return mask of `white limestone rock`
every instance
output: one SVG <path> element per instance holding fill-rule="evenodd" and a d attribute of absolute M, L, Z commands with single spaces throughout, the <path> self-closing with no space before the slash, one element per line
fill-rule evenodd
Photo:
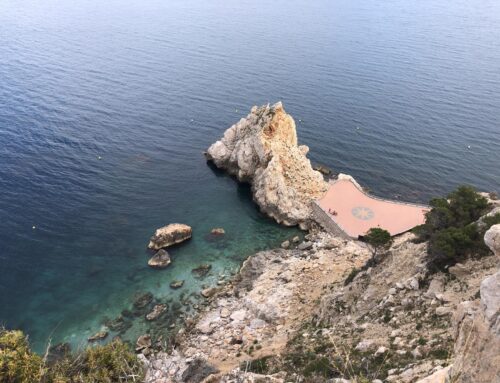
<path fill-rule="evenodd" d="M 292 117 L 286 113 L 280 101 L 272 106 L 253 107 L 249 115 L 242 119 L 227 130 L 222 139 L 211 145 L 206 154 L 208 160 L 212 161 L 218 167 L 237 177 L 241 181 L 251 183 L 254 199 L 264 213 L 275 219 L 279 223 L 287 225 L 298 225 L 307 226 L 311 213 L 311 202 L 322 197 L 326 191 L 328 187 L 321 174 L 313 169 L 310 162 L 305 155 L 308 148 L 298 146 L 295 123 Z"/>

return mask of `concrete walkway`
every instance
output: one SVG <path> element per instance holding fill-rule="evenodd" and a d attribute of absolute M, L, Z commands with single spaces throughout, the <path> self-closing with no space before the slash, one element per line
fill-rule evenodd
<path fill-rule="evenodd" d="M 365 234 L 370 228 L 379 227 L 388 231 L 392 235 L 396 235 L 408 231 L 414 227 L 425 222 L 425 213 L 429 210 L 428 206 L 412 204 L 408 203 L 386 200 L 366 194 L 356 182 L 350 178 L 343 178 L 330 182 L 330 187 L 327 193 L 321 200 L 317 201 L 318 205 L 341 230 L 350 237 L 357 238 Z"/>

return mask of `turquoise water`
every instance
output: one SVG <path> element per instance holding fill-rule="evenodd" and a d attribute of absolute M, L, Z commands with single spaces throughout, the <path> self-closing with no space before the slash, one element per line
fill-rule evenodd
<path fill-rule="evenodd" d="M 492 1 L 439 0 L 378 2 L 353 0 L 285 1 L 155 0 L 63 1 L 3 0 L 0 4 L 0 321 L 8 326 L 25 330 L 40 351 L 51 335 L 53 342 L 71 341 L 74 346 L 99 329 L 105 317 L 114 318 L 125 308 L 130 308 L 135 293 L 151 291 L 159 301 L 170 301 L 169 317 L 161 324 L 166 327 L 177 314 L 177 301 L 235 270 L 243 258 L 257 250 L 276 245 L 296 232 L 278 226 L 261 215 L 251 200 L 249 188 L 208 167 L 200 153 L 253 106 L 281 100 L 296 120 L 301 143 L 311 146 L 311 159 L 351 175 L 380 195 L 422 202 L 467 182 L 486 190 L 500 190 L 500 3 Z M 194 226 L 194 240 L 172 250 L 173 265 L 162 271 L 148 269 L 146 245 L 155 228 L 171 222 L 182 222 Z M 203 280 L 194 279 L 190 269 L 202 263 L 213 264 L 212 275 Z M 224 227 L 228 234 L 221 243 L 205 238 L 212 227 Z M 130 340 L 147 329 L 140 319 L 123 336 Z M 186 286 L 175 292 L 167 286 L 174 279 L 186 279 Z"/>

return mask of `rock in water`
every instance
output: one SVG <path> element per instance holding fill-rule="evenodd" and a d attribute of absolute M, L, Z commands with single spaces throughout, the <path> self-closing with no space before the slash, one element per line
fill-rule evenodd
<path fill-rule="evenodd" d="M 155 268 L 165 268 L 171 264 L 171 260 L 169 255 L 168 252 L 163 249 L 159 249 L 156 253 L 148 262 L 148 266 Z"/>
<path fill-rule="evenodd" d="M 212 287 L 208 287 L 210 288 L 203 289 L 200 293 L 204 298 L 209 298 L 213 296 L 217 291 L 217 289 Z"/>
<path fill-rule="evenodd" d="M 298 225 L 307 226 L 311 213 L 311 202 L 322 197 L 327 190 L 328 185 L 324 180 L 322 174 L 314 170 L 306 156 L 308 148 L 304 146 L 298 146 L 295 123 L 292 117 L 286 113 L 281 103 L 279 102 L 271 106 L 253 107 L 249 115 L 228 129 L 224 134 L 223 138 L 211 145 L 206 154 L 208 160 L 213 161 L 216 166 L 235 176 L 241 181 L 251 183 L 254 199 L 264 213 L 270 216 L 280 223 L 287 225 Z"/>
<path fill-rule="evenodd" d="M 146 319 L 149 321 L 151 321 L 155 320 L 163 314 L 168 308 L 169 307 L 165 304 L 157 304 L 159 305 L 155 305 L 152 311 L 146 315 Z"/>
<path fill-rule="evenodd" d="M 108 335 L 108 332 L 106 331 L 99 331 L 99 332 L 89 337 L 88 340 L 89 342 L 93 342 L 105 339 Z"/>
<path fill-rule="evenodd" d="M 184 280 L 175 280 L 170 283 L 170 287 L 173 289 L 177 289 L 182 287 L 184 283 Z"/>
<path fill-rule="evenodd" d="M 214 235 L 223 235 L 225 234 L 225 230 L 222 228 L 214 228 L 211 230 L 211 234 Z"/>
<path fill-rule="evenodd" d="M 151 238 L 148 247 L 152 249 L 157 250 L 180 243 L 192 237 L 192 229 L 189 225 L 175 223 L 160 228 L 156 230 L 155 234 Z"/>

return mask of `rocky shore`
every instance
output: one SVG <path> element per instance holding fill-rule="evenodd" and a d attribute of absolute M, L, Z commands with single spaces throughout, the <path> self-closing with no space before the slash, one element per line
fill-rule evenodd
<path fill-rule="evenodd" d="M 284 110 L 280 102 L 272 106 L 254 107 L 249 115 L 227 130 L 223 138 L 208 149 L 207 158 L 242 181 L 251 183 L 254 198 L 262 211 L 285 225 L 300 225 L 309 231 L 304 240 L 287 238 L 280 249 L 259 252 L 246 260 L 237 275 L 225 284 L 205 287 L 199 294 L 206 300 L 196 315 L 188 318 L 175 336 L 168 351 L 155 349 L 150 339 L 140 339 L 148 352 L 140 356 L 147 368 L 146 383 L 275 382 L 381 383 L 385 382 L 424 383 L 500 383 L 500 273 L 498 269 L 500 253 L 500 225 L 494 225 L 484 234 L 484 242 L 491 252 L 488 256 L 468 258 L 443 271 L 429 269 L 427 242 L 418 243 L 414 234 L 408 233 L 397 237 L 381 259 L 374 263 L 369 247 L 363 242 L 337 237 L 324 231 L 311 219 L 311 202 L 323 195 L 327 187 L 322 175 L 314 170 L 306 157 L 307 147 L 298 146 L 294 121 Z M 499 200 L 490 200 L 491 215 L 500 210 Z M 151 315 L 162 312 L 162 307 L 156 305 Z M 222 229 L 211 234 L 223 235 Z M 476 223 L 481 226 L 486 216 Z"/>
<path fill-rule="evenodd" d="M 145 362 L 148 367 L 147 382 L 273 382 L 306 381 L 304 377 L 293 372 L 289 357 L 315 349 L 317 354 L 322 355 L 321 347 L 349 360 L 353 369 L 373 368 L 373 381 L 398 382 L 415 382 L 432 374 L 436 377 L 425 382 L 445 382 L 437 376 L 462 375 L 461 382 L 494 382 L 499 370 L 498 360 L 500 289 L 497 257 L 490 256 L 454 266 L 448 275 L 437 273 L 429 277 L 425 264 L 426 244 L 415 244 L 411 233 L 397 239 L 385 259 L 374 267 L 362 268 L 371 256 L 364 243 L 336 238 L 319 230 L 313 230 L 306 238 L 307 249 L 278 249 L 257 253 L 244 263 L 238 276 L 225 286 L 219 288 L 209 299 L 209 305 L 186 325 L 177 335 L 175 349 L 171 354 L 160 352 Z M 251 365 L 266 359 L 267 371 L 256 374 Z M 344 379 L 352 378 L 352 374 L 346 373 Z M 198 380 L 186 379 L 193 374 Z M 482 347 L 483 341 L 492 347 Z"/>

